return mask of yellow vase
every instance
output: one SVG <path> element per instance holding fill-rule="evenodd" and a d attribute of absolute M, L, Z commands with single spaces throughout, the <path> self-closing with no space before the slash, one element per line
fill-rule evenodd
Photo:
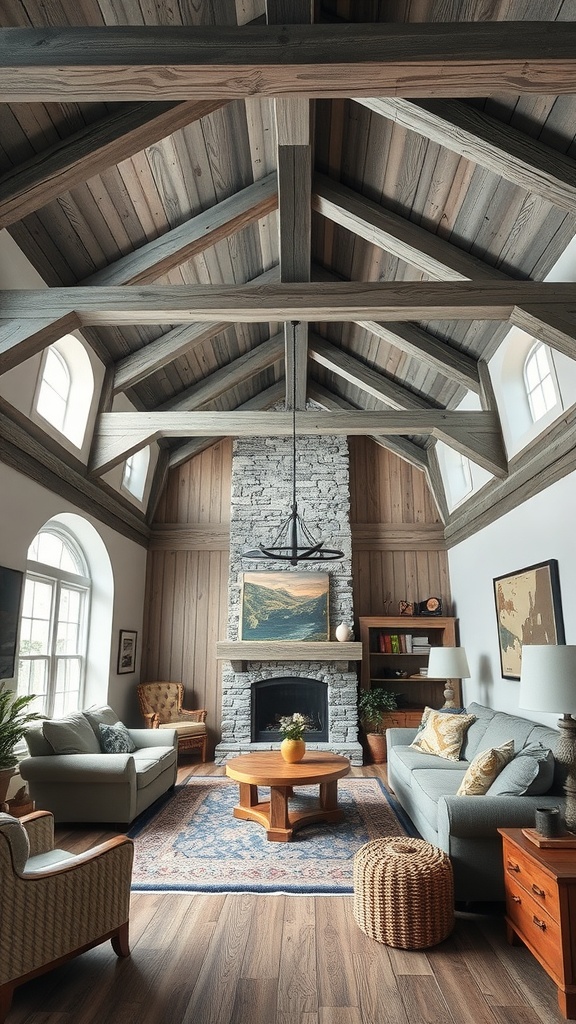
<path fill-rule="evenodd" d="M 305 741 L 302 739 L 295 739 L 285 738 L 281 743 L 280 751 L 283 758 L 289 763 L 295 763 L 301 761 L 305 755 L 306 747 Z"/>

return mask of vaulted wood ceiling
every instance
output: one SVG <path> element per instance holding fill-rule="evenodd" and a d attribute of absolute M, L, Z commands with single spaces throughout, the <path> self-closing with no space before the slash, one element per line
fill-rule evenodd
<path fill-rule="evenodd" d="M 149 519 L 168 470 L 223 435 L 287 433 L 292 403 L 292 321 L 296 322 L 296 408 L 299 433 L 368 434 L 426 472 L 452 541 L 485 521 L 573 465 L 574 417 L 551 437 L 508 465 L 486 364 L 513 323 L 572 357 L 576 332 L 574 286 L 541 283 L 576 231 L 576 0 L 316 0 L 22 0 L 0 5 L 0 219 L 52 291 L 0 293 L 0 372 L 4 372 L 78 326 L 109 368 L 89 467 L 82 467 L 1 402 L 0 458 L 45 479 L 138 539 L 146 539 L 147 523 L 102 481 L 102 473 L 154 438 L 163 446 L 148 512 Z M 494 474 L 495 479 L 464 513 L 448 515 L 434 447 L 440 437 Z M 453 411 L 468 388 L 481 396 L 482 412 Z M 113 395 L 124 391 L 139 413 L 112 413 Z"/>

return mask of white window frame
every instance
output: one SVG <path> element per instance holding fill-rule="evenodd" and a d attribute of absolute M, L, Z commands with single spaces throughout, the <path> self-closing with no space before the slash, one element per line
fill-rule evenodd
<path fill-rule="evenodd" d="M 95 390 L 95 379 L 90 357 L 84 344 L 74 335 L 68 334 L 55 342 L 45 350 L 40 367 L 33 406 L 33 413 L 37 420 L 58 439 L 65 439 L 73 448 L 82 449 L 93 403 Z M 51 355 L 57 356 L 66 368 L 70 381 L 63 420 L 57 422 L 39 410 L 39 401 L 45 382 L 45 374 L 48 361 Z"/>
<path fill-rule="evenodd" d="M 148 446 L 135 452 L 125 460 L 121 485 L 122 489 L 129 493 L 132 497 L 141 503 L 145 492 L 150 464 L 150 447 Z"/>
<path fill-rule="evenodd" d="M 559 397 L 552 365 L 549 355 L 549 348 L 538 340 L 530 349 L 525 358 L 523 366 L 523 380 L 530 411 L 533 423 L 536 423 L 542 419 L 556 407 L 559 401 Z M 535 407 L 535 393 L 540 393 L 545 408 L 539 414 Z M 535 367 L 537 379 L 536 383 L 532 386 L 528 378 L 529 368 L 532 363 Z M 553 396 L 553 401 L 548 401 L 545 389 L 545 381 L 549 381 Z M 547 372 L 542 375 L 540 361 L 540 357 L 544 358 Z"/>
<path fill-rule="evenodd" d="M 46 653 L 38 654 L 19 654 L 19 679 L 21 679 L 20 663 L 31 663 L 38 661 L 47 664 L 46 692 L 42 707 L 36 709 L 48 717 L 52 717 L 56 701 L 59 667 L 66 661 L 80 661 L 78 693 L 76 707 L 67 710 L 76 710 L 82 706 L 85 686 L 92 581 L 89 575 L 85 556 L 75 537 L 67 530 L 61 527 L 50 526 L 39 531 L 40 534 L 50 533 L 56 536 L 75 553 L 84 569 L 84 574 L 71 572 L 33 560 L 28 560 L 24 587 L 30 581 L 42 582 L 50 586 L 52 591 L 49 626 L 48 649 Z M 82 596 L 80 609 L 78 651 L 73 654 L 58 654 L 57 649 L 57 638 L 59 619 L 56 611 L 60 608 L 60 600 L 63 587 L 79 592 Z M 26 692 L 19 684 L 18 689 L 19 694 Z"/>

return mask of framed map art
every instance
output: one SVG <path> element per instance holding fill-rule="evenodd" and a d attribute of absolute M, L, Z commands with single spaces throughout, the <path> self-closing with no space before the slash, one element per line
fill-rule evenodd
<path fill-rule="evenodd" d="M 556 560 L 549 560 L 494 579 L 494 591 L 498 624 L 499 644 L 502 678 L 520 679 L 522 645 L 544 645 L 564 644 L 565 639 L 559 583 L 558 564 Z"/>

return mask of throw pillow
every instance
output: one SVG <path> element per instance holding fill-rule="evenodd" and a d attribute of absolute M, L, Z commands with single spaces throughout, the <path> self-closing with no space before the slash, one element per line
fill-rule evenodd
<path fill-rule="evenodd" d="M 122 722 L 117 721 L 114 725 L 109 725 L 102 723 L 99 726 L 101 741 L 101 748 L 104 753 L 130 753 L 134 751 L 136 747 L 128 731 Z"/>
<path fill-rule="evenodd" d="M 537 743 L 528 745 L 520 750 L 496 779 L 488 791 L 489 795 L 541 795 L 548 792 L 552 785 L 554 777 L 554 757 L 552 751 L 541 744 Z"/>
<path fill-rule="evenodd" d="M 46 720 L 43 724 L 42 731 L 44 736 L 56 754 L 93 753 L 100 753 L 100 747 L 91 726 L 82 713 L 78 712 L 61 719 Z"/>
<path fill-rule="evenodd" d="M 100 743 L 100 738 L 99 727 L 100 723 L 111 725 L 115 725 L 118 721 L 118 714 L 108 705 L 93 705 L 83 710 L 83 715 L 88 721 L 94 731 L 98 743 Z"/>
<path fill-rule="evenodd" d="M 456 795 L 460 796 L 477 795 L 483 795 L 487 792 L 494 781 L 503 769 L 514 756 L 514 740 L 509 740 L 500 746 L 487 749 L 477 754 L 467 769 Z"/>
<path fill-rule="evenodd" d="M 475 721 L 475 716 L 440 712 L 435 710 L 430 710 L 424 729 L 416 736 L 411 745 L 420 749 L 424 752 L 437 755 L 446 759 L 459 760 L 460 751 L 467 728 Z"/>

